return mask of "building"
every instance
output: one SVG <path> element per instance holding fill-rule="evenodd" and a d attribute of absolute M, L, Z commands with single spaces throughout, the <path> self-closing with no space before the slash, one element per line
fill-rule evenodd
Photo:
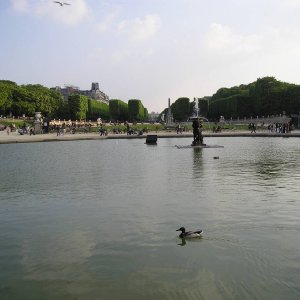
<path fill-rule="evenodd" d="M 109 99 L 108 95 L 107 95 L 99 89 L 99 83 L 95 82 L 93 82 L 91 88 L 91 90 L 80 91 L 80 94 L 85 95 L 91 98 L 108 104 L 109 103 Z"/>
<path fill-rule="evenodd" d="M 66 101 L 68 100 L 68 96 L 71 94 L 79 94 L 80 92 L 79 88 L 75 86 L 69 85 L 65 85 L 64 89 L 59 86 L 53 87 L 55 88 L 51 88 L 49 89 L 54 90 L 60 92 L 64 98 L 65 102 Z"/>
<path fill-rule="evenodd" d="M 64 89 L 58 86 L 50 89 L 58 91 L 63 95 L 65 101 L 67 101 L 69 95 L 72 94 L 79 94 L 84 95 L 88 97 L 107 104 L 109 103 L 109 97 L 103 92 L 99 89 L 99 83 L 95 82 L 93 82 L 91 88 L 91 90 L 80 90 L 79 87 L 74 86 L 70 85 L 65 85 Z"/>
<path fill-rule="evenodd" d="M 151 112 L 149 115 L 149 121 L 154 122 L 160 121 L 159 119 L 160 113 L 156 112 Z"/>

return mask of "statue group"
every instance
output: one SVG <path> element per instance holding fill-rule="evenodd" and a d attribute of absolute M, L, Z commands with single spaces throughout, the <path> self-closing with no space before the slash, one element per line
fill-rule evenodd
<path fill-rule="evenodd" d="M 193 139 L 192 146 L 206 145 L 204 144 L 203 143 L 203 137 L 202 133 L 203 127 L 202 120 L 198 118 L 195 118 L 193 121 L 192 125 L 193 129 Z"/>

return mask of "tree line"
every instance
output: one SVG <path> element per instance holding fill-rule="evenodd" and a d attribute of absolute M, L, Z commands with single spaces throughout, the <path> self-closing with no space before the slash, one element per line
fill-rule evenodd
<path fill-rule="evenodd" d="M 111 99 L 108 104 L 91 99 L 83 95 L 75 94 L 71 94 L 66 102 L 59 91 L 53 90 L 38 84 L 18 85 L 14 82 L 7 80 L 0 80 L 0 115 L 27 116 L 33 116 L 35 111 L 40 111 L 45 116 L 50 118 L 67 119 L 85 119 L 94 120 L 100 117 L 104 120 L 135 121 L 144 121 L 148 119 L 148 112 L 139 99 L 130 99 L 127 103 L 119 99 Z M 200 114 L 205 117 L 211 120 L 216 120 L 223 116 L 227 119 L 261 116 L 278 115 L 284 112 L 288 115 L 299 113 L 300 107 L 300 85 L 292 84 L 276 80 L 274 77 L 259 78 L 254 82 L 228 88 L 221 88 L 212 96 L 197 98 L 199 102 Z M 193 113 L 193 101 L 186 97 L 180 97 L 171 106 L 171 111 L 176 121 L 186 121 Z M 167 114 L 167 108 L 161 114 Z"/>
<path fill-rule="evenodd" d="M 68 119 L 77 120 L 84 119 L 95 120 L 101 118 L 106 121 L 110 120 L 131 121 L 143 121 L 148 119 L 148 111 L 143 105 L 141 100 L 137 99 L 131 99 L 126 103 L 118 99 L 111 99 L 108 104 L 98 101 L 76 93 L 69 95 L 66 102 L 59 91 L 53 90 L 38 84 L 18 85 L 14 82 L 7 80 L 0 80 L 0 115 L 7 116 L 9 115 L 17 117 L 23 115 L 32 117 L 36 111 L 41 112 L 44 117 L 62 119 Z"/>
<path fill-rule="evenodd" d="M 249 84 L 236 86 L 229 88 L 221 88 L 212 96 L 197 98 L 199 102 L 200 115 L 211 120 L 217 120 L 223 115 L 226 119 L 235 118 L 247 118 L 259 116 L 264 116 L 281 115 L 284 111 L 287 115 L 298 114 L 300 110 L 300 85 L 292 84 L 276 80 L 274 77 L 262 77 Z M 171 111 L 176 121 L 186 121 L 193 113 L 193 104 L 189 98 L 181 97 L 174 102 L 171 106 Z M 167 114 L 167 108 L 162 113 Z"/>

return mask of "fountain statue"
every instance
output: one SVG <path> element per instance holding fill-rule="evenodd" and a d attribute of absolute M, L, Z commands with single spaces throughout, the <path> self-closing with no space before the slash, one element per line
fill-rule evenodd
<path fill-rule="evenodd" d="M 192 146 L 205 146 L 205 144 L 203 142 L 203 137 L 202 133 L 203 127 L 202 119 L 199 118 L 199 108 L 198 99 L 196 98 L 194 98 L 194 107 L 193 109 L 194 113 L 192 126 L 193 128 L 193 141 L 191 145 Z"/>
<path fill-rule="evenodd" d="M 216 145 L 208 145 L 204 143 L 203 142 L 203 137 L 202 133 L 203 129 L 203 120 L 207 120 L 208 122 L 208 118 L 200 117 L 200 112 L 198 98 L 194 98 L 193 105 L 193 116 L 188 119 L 192 120 L 193 136 L 193 140 L 191 145 L 177 145 L 175 146 L 179 149 L 188 148 L 195 148 L 193 149 L 202 148 L 224 148 L 224 146 Z"/>

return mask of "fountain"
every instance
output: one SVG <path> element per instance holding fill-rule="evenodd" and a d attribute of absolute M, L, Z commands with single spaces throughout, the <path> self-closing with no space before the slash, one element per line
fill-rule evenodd
<path fill-rule="evenodd" d="M 199 117 L 199 106 L 198 99 L 196 98 L 194 98 L 194 110 L 193 108 L 194 113 L 192 126 L 193 128 L 193 141 L 191 145 L 192 146 L 205 146 L 207 145 L 203 143 L 203 134 L 202 136 L 203 126 L 202 121 Z"/>
<path fill-rule="evenodd" d="M 203 137 L 202 133 L 203 129 L 203 119 L 207 120 L 208 122 L 208 119 L 199 116 L 200 109 L 199 108 L 198 99 L 194 98 L 193 116 L 189 119 L 193 121 L 192 125 L 193 129 L 193 140 L 191 145 L 177 145 L 175 146 L 179 149 L 184 148 L 223 148 L 223 146 L 217 145 L 206 145 L 203 141 Z"/>

